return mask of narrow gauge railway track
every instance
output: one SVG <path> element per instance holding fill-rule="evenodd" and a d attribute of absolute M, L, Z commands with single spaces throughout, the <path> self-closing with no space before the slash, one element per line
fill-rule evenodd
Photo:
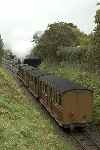
<path fill-rule="evenodd" d="M 75 142 L 78 148 L 79 146 L 79 149 L 77 150 L 100 150 L 100 136 L 97 132 L 96 130 L 90 129 L 85 129 L 85 130 L 80 132 L 76 131 L 71 133 L 70 136 L 73 141 L 75 141 Z"/>

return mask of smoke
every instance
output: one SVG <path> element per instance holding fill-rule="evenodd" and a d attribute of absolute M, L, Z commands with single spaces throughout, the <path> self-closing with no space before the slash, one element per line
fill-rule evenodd
<path fill-rule="evenodd" d="M 16 56 L 20 58 L 24 58 L 26 55 L 30 54 L 31 48 L 32 50 L 32 46 L 31 42 L 20 40 L 22 41 L 16 41 L 16 43 L 14 43 L 12 51 Z"/>
<path fill-rule="evenodd" d="M 25 56 L 29 54 L 32 48 L 32 45 L 33 47 L 31 40 L 32 42 L 32 36 L 33 36 L 32 32 L 26 30 L 21 28 L 16 28 L 13 30 L 12 31 L 10 35 L 10 39 L 9 43 L 11 43 L 12 51 L 16 56 L 20 58 L 24 58 Z"/>

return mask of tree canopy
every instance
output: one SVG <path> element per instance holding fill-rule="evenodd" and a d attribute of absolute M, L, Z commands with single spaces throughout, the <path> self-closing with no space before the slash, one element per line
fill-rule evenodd
<path fill-rule="evenodd" d="M 96 26 L 94 30 L 93 41 L 93 49 L 94 47 L 93 51 L 94 63 L 94 65 L 97 67 L 95 68 L 99 68 L 100 66 L 100 8 L 99 11 L 98 9 L 96 13 L 95 20 Z"/>
<path fill-rule="evenodd" d="M 0 49 L 2 49 L 4 44 L 3 45 L 3 41 L 0 34 Z"/>
<path fill-rule="evenodd" d="M 0 34 L 0 62 L 1 64 L 3 54 L 4 52 L 3 48 L 4 44 L 2 39 Z"/>
<path fill-rule="evenodd" d="M 59 56 L 57 56 L 57 52 L 60 47 L 64 47 L 75 46 L 79 45 L 79 39 L 78 39 L 80 31 L 79 32 L 78 28 L 71 23 L 58 22 L 58 23 L 49 24 L 47 28 L 44 32 L 44 33 L 39 36 L 38 36 L 37 32 L 33 37 L 33 41 L 36 45 L 34 49 L 35 53 L 36 54 L 37 54 L 43 57 L 44 58 L 50 58 L 55 59 Z"/>
<path fill-rule="evenodd" d="M 60 61 L 65 58 L 61 56 L 65 56 L 63 55 L 58 55 L 59 51 L 66 47 L 76 47 L 81 45 L 82 46 L 87 46 L 89 43 L 90 39 L 88 35 L 80 31 L 77 26 L 76 26 L 72 23 L 60 22 L 56 22 L 58 23 L 49 24 L 46 30 L 42 33 L 40 31 L 35 33 L 33 36 L 33 38 L 32 42 L 35 43 L 35 48 L 34 46 L 33 51 L 34 55 L 37 55 L 43 58 L 49 59 L 54 61 L 56 60 Z"/>

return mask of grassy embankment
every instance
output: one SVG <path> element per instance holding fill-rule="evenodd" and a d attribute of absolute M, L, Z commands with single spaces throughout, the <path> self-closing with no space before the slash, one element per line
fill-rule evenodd
<path fill-rule="evenodd" d="M 57 126 L 52 120 L 45 112 L 40 109 L 40 105 L 35 101 L 31 102 L 29 102 L 29 98 L 22 93 L 22 89 L 20 89 L 14 80 L 4 69 L 0 68 L 0 150 L 72 150 L 72 147 L 65 141 L 67 140 L 62 133 L 57 128 Z"/>
<path fill-rule="evenodd" d="M 94 93 L 94 98 L 93 113 L 93 118 L 94 122 L 100 124 L 100 77 L 98 75 L 91 73 L 83 71 L 78 67 L 72 67 L 72 65 L 65 65 L 67 66 L 61 65 L 63 66 L 59 65 L 55 65 L 55 64 L 53 65 L 52 63 L 52 65 L 44 63 L 41 66 L 42 69 L 46 70 L 46 71 L 62 77 L 66 79 L 69 79 L 74 81 L 75 82 L 82 84 L 82 85 L 91 88 L 89 89 L 93 89 Z"/>

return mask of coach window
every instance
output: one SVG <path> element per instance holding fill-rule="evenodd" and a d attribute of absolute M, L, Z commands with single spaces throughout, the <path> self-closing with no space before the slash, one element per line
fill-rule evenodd
<path fill-rule="evenodd" d="M 42 95 L 43 93 L 43 81 L 41 81 L 42 85 L 41 92 L 42 90 Z"/>
<path fill-rule="evenodd" d="M 56 93 L 56 103 L 59 104 L 59 94 L 57 90 Z"/>
<path fill-rule="evenodd" d="M 48 95 L 49 93 L 48 97 L 50 103 L 51 91 L 51 87 L 49 85 L 48 90 Z"/>
<path fill-rule="evenodd" d="M 32 80 L 32 76 L 30 71 L 30 80 Z"/>
<path fill-rule="evenodd" d="M 57 91 L 55 89 L 55 105 L 57 102 Z"/>
<path fill-rule="evenodd" d="M 44 82 L 42 80 L 42 89 L 39 89 L 42 91 L 42 95 L 44 95 Z"/>
<path fill-rule="evenodd" d="M 37 83 L 37 81 L 36 76 L 34 80 L 35 86 Z"/>
<path fill-rule="evenodd" d="M 48 98 L 50 103 L 51 97 L 51 87 L 49 85 L 49 92 L 48 90 L 49 95 Z"/>
<path fill-rule="evenodd" d="M 47 83 L 45 83 L 45 93 L 47 93 Z"/>
<path fill-rule="evenodd" d="M 44 88 L 44 92 L 46 98 L 47 96 L 47 83 L 45 83 Z"/>
<path fill-rule="evenodd" d="M 32 75 L 30 71 L 30 78 L 32 81 Z"/>
<path fill-rule="evenodd" d="M 55 89 L 53 89 L 53 102 L 55 105 Z"/>
<path fill-rule="evenodd" d="M 45 81 L 43 84 L 44 93 L 45 95 Z"/>
<path fill-rule="evenodd" d="M 50 89 L 50 103 L 52 103 L 52 86 Z"/>
<path fill-rule="evenodd" d="M 58 96 L 58 104 L 61 105 L 62 103 L 62 98 L 60 93 Z"/>
<path fill-rule="evenodd" d="M 42 88 L 42 81 L 40 81 L 40 91 Z"/>
<path fill-rule="evenodd" d="M 32 71 L 31 74 L 31 81 L 33 78 L 32 79 L 33 75 L 32 77 Z"/>
<path fill-rule="evenodd" d="M 55 103 L 57 103 L 57 91 L 55 89 Z"/>
<path fill-rule="evenodd" d="M 43 81 L 43 88 L 42 86 L 43 91 L 43 95 L 45 92 L 45 85 Z"/>
<path fill-rule="evenodd" d="M 54 88 L 52 88 L 52 101 L 54 104 Z"/>
<path fill-rule="evenodd" d="M 32 76 L 32 81 L 34 81 L 34 76 Z"/>

